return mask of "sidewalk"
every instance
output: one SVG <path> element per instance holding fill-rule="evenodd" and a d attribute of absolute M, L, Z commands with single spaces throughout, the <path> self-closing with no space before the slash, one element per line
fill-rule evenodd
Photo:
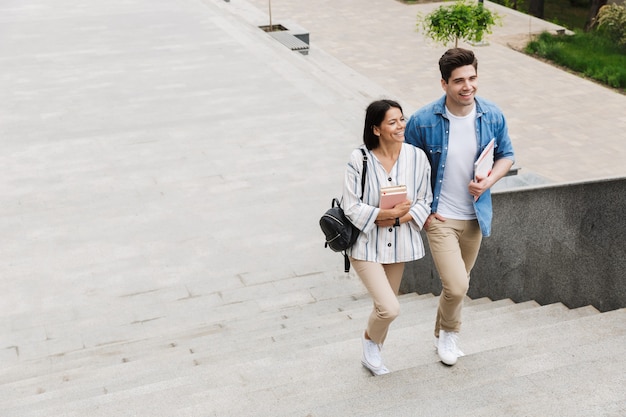
<path fill-rule="evenodd" d="M 487 1 L 484 5 L 503 16 L 503 25 L 494 29 L 493 34 L 487 36 L 488 46 L 460 45 L 475 50 L 479 63 L 479 94 L 497 103 L 503 110 L 509 123 L 520 173 L 534 172 L 554 183 L 626 176 L 624 133 L 626 129 L 626 96 L 556 68 L 511 49 L 507 44 L 519 44 L 520 39 L 528 39 L 531 33 L 539 33 L 544 30 L 554 32 L 561 27 Z M 273 21 L 292 20 L 310 31 L 312 56 L 318 49 L 329 53 L 356 71 L 387 89 L 393 97 L 400 100 L 408 113 L 442 95 L 437 62 L 446 47 L 432 43 L 416 32 L 417 14 L 425 15 L 443 3 L 431 3 L 408 5 L 395 0 L 369 0 L 366 7 L 361 0 L 292 0 L 272 2 Z M 263 0 L 248 0 L 261 10 L 267 11 L 267 2 Z"/>
<path fill-rule="evenodd" d="M 170 332 L 172 328 L 190 329 L 239 309 L 249 313 L 312 302 L 317 294 L 309 288 L 294 292 L 290 289 L 305 276 L 318 273 L 361 284 L 345 276 L 341 257 L 325 248 L 317 220 L 340 190 L 347 155 L 358 143 L 363 107 L 384 90 L 319 50 L 313 58 L 292 52 L 230 11 L 238 2 L 182 0 L 56 0 L 11 0 L 0 3 L 0 167 L 1 217 L 0 310 L 0 361 L 11 363 Z"/>

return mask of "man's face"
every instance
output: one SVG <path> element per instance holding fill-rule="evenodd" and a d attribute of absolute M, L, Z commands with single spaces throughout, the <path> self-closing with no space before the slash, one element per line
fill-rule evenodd
<path fill-rule="evenodd" d="M 451 112 L 456 115 L 464 115 L 471 111 L 474 102 L 475 94 L 477 90 L 477 72 L 473 65 L 467 65 L 455 69 L 452 73 L 448 81 L 441 80 L 442 87 L 446 94 L 446 104 Z"/>

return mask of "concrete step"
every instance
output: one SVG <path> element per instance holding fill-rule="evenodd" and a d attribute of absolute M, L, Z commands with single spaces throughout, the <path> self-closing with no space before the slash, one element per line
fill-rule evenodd
<path fill-rule="evenodd" d="M 84 385 L 79 383 L 80 389 L 72 395 L 65 390 L 60 391 L 66 401 L 70 398 L 74 398 L 78 401 L 87 401 L 95 393 L 107 392 L 109 396 L 115 392 L 123 393 L 134 387 L 141 381 L 146 388 L 150 386 L 157 389 L 163 384 L 167 384 L 168 378 L 188 371 L 194 374 L 200 371 L 204 365 L 209 367 L 209 373 L 215 376 L 217 380 L 229 387 L 229 382 L 235 387 L 239 381 L 248 379 L 254 382 L 256 373 L 254 370 L 258 365 L 256 360 L 249 363 L 242 361 L 240 366 L 226 366 L 222 362 L 217 366 L 211 366 L 211 361 L 204 362 L 203 356 L 206 352 L 194 352 L 195 359 L 191 361 L 188 351 L 184 354 L 185 348 L 179 348 L 168 351 L 169 355 L 157 355 L 151 360 L 145 358 L 120 364 L 113 365 L 109 371 L 99 368 L 98 373 L 106 383 L 110 383 L 107 388 L 102 384 L 90 389 L 84 389 Z M 322 350 L 327 349 L 335 350 L 338 345 L 342 345 L 338 352 L 353 351 L 346 361 L 358 364 L 359 351 L 360 347 L 358 339 L 346 342 L 340 342 L 329 345 L 323 345 L 317 348 Z M 168 372 L 154 372 L 153 369 L 158 368 L 163 361 L 169 361 L 176 366 Z M 569 311 L 560 305 L 546 306 L 543 311 L 552 312 L 552 316 L 558 317 L 553 311 Z M 295 380 L 300 375 L 307 374 L 306 368 L 299 365 L 294 370 L 295 374 L 287 379 Z M 432 345 L 427 342 L 424 346 L 425 351 L 429 351 L 430 361 L 437 361 Z M 70 375 L 66 374 L 63 378 L 57 375 L 58 381 L 66 383 L 74 379 L 80 379 L 80 375 Z M 432 323 L 421 325 L 423 334 L 430 334 Z M 268 372 L 269 377 L 275 381 L 282 381 L 285 375 L 281 377 Z M 276 358 L 270 355 L 264 360 L 271 365 Z M 288 348 L 286 353 L 280 356 L 283 362 L 290 357 Z M 46 403 L 55 401 L 54 392 L 46 391 L 51 398 Z M 315 364 L 309 372 L 319 372 L 319 364 Z M 415 345 L 415 340 L 409 340 L 412 336 L 406 336 L 409 345 Z M 259 386 L 270 386 L 272 385 L 263 379 Z M 203 389 L 221 389 L 216 387 L 211 388 L 211 384 L 205 384 Z M 176 381 L 181 382 L 180 378 L 176 378 L 167 386 L 176 385 Z M 313 349 L 296 349 L 295 352 L 317 350 Z M 120 380 L 116 375 L 124 375 L 129 378 Z M 416 333 L 415 329 L 407 327 L 407 335 L 411 329 L 411 333 Z M 403 310 L 409 305 L 418 303 L 403 303 Z M 352 365 L 362 373 L 361 367 Z M 183 381 L 190 381 L 189 377 L 183 377 Z M 394 329 L 394 338 L 398 337 L 397 333 Z M 467 310 L 471 311 L 472 307 L 468 306 Z M 186 365 L 180 369 L 181 363 Z M 252 368 L 252 374 L 247 374 Z M 196 366 L 190 367 L 191 362 Z M 262 355 L 260 360 L 263 364 Z M 406 350 L 406 345 L 402 350 Z M 250 363 L 255 364 L 251 367 Z M 112 375 L 107 376 L 108 372 Z"/>
<path fill-rule="evenodd" d="M 236 352 L 249 350 L 253 354 L 256 348 L 267 345 L 272 350 L 280 345 L 280 340 L 288 340 L 292 342 L 299 339 L 292 333 L 305 334 L 299 338 L 303 340 L 312 339 L 312 334 L 317 334 L 316 340 L 320 339 L 320 332 L 325 337 L 351 328 L 351 314 L 366 315 L 371 309 L 371 301 L 356 297 L 351 297 L 352 305 L 348 307 L 344 298 L 338 298 L 332 302 L 326 301 L 295 308 L 260 315 L 259 320 L 236 321 L 223 325 L 201 327 L 174 333 L 167 336 L 121 342 L 83 349 L 43 358 L 39 360 L 26 361 L 5 367 L 4 372 L 0 377 L 0 383 L 6 383 L 26 377 L 33 377 L 38 375 L 41 362 L 52 372 L 62 373 L 77 368 L 84 367 L 86 363 L 106 366 L 132 362 L 168 352 L 179 350 L 190 352 L 202 351 L 214 356 L 237 357 Z M 408 294 L 400 297 L 402 303 L 419 306 L 425 305 L 414 301 L 435 299 L 431 294 L 420 296 L 413 294 Z M 363 324 L 359 322 L 358 327 L 362 328 Z"/>
<path fill-rule="evenodd" d="M 338 367 L 331 367 L 325 362 L 317 362 L 317 370 L 321 369 L 318 380 L 311 378 L 300 381 L 287 378 L 287 383 L 273 387 L 266 381 L 265 388 L 252 389 L 246 393 L 246 398 L 259 406 L 247 415 L 305 415 L 315 410 L 312 415 L 365 415 L 367 411 L 354 406 L 362 401 L 360 395 L 370 395 L 379 404 L 381 398 L 394 398 L 381 391 L 380 378 L 370 378 L 352 368 Z M 402 389 L 408 386 L 413 387 L 420 383 L 419 379 L 431 378 L 441 372 L 456 372 L 455 376 L 463 378 L 466 372 L 460 364 L 453 368 L 448 368 L 436 362 L 429 363 L 392 374 L 403 374 L 409 371 L 409 377 L 398 381 L 389 388 L 397 392 L 396 396 L 406 399 L 412 396 Z M 214 411 L 218 415 L 242 415 L 248 411 L 245 404 L 238 408 L 239 403 L 235 404 L 226 400 L 209 403 L 205 403 L 183 410 L 176 415 L 191 415 L 200 411 Z M 592 315 L 583 331 L 590 338 L 586 342 L 598 340 L 598 333 L 593 333 L 605 325 L 600 326 L 596 315 Z M 552 344 L 550 349 L 557 348 L 568 349 L 567 333 L 557 333 L 554 328 L 546 334 L 560 336 L 561 344 Z M 481 372 L 490 373 L 489 367 L 498 367 L 493 358 L 487 357 L 477 363 L 486 369 Z M 440 386 L 445 383 L 456 384 L 456 380 L 450 380 L 444 375 L 437 383 L 437 389 L 444 392 L 449 388 Z M 345 403 L 345 408 L 328 406 L 329 410 L 326 414 L 320 404 L 335 404 L 335 401 Z M 220 393 L 227 397 L 237 391 L 234 387 L 219 388 Z M 368 415 L 414 415 L 416 405 L 408 413 L 398 414 L 373 413 Z M 333 349 L 329 346 L 323 349 L 331 349 L 338 354 L 347 350 L 342 348 Z M 621 342 L 619 338 L 614 345 L 619 351 Z M 589 352 L 597 352 L 597 345 L 589 348 Z M 296 372 L 307 373 L 305 369 L 299 368 Z M 531 348 L 521 345 L 522 352 Z M 573 328 L 578 327 L 581 323 L 572 323 Z M 364 388 L 369 389 L 369 393 L 362 394 Z M 621 317 L 617 317 L 618 322 L 623 320 L 623 311 Z M 506 361 L 501 367 L 506 370 Z M 280 402 L 284 405 L 281 413 Z M 526 340 L 538 340 L 538 338 L 530 338 Z M 217 404 L 222 404 L 224 408 L 219 408 Z M 577 320 L 587 321 L 586 317 Z M 393 378 L 389 375 L 381 378 Z M 297 408 L 304 403 L 308 405 Z M 310 378 L 316 375 L 309 373 Z M 336 362 L 342 362 L 340 357 Z M 538 354 L 530 350 L 535 356 Z M 478 377 L 473 379 L 481 381 Z"/>
<path fill-rule="evenodd" d="M 358 415 L 374 416 L 379 415 L 409 416 L 417 410 L 424 415 L 433 416 L 463 415 L 476 416 L 509 415 L 554 415 L 583 416 L 591 408 L 602 409 L 603 401 L 616 403 L 610 391 L 618 389 L 624 378 L 619 376 L 626 370 L 623 366 L 615 368 L 610 359 L 622 349 L 616 344 L 610 353 L 597 348 L 601 345 L 596 343 L 582 347 L 587 351 L 601 352 L 592 359 L 579 361 L 569 366 L 558 366 L 529 375 L 515 375 L 505 363 L 498 367 L 458 368 L 437 379 L 420 380 L 418 375 L 411 371 L 403 380 L 403 386 L 410 385 L 409 389 L 401 389 L 398 379 L 387 387 L 380 386 L 375 390 L 370 388 L 367 393 L 349 401 L 330 404 L 320 410 L 316 409 L 315 415 L 324 416 L 338 415 L 349 410 Z M 432 364 L 421 369 L 422 373 L 435 370 Z M 614 339 L 616 343 L 624 343 L 626 338 L 622 336 Z M 468 366 L 472 365 L 473 359 L 480 360 L 477 356 L 466 361 Z M 606 384 L 606 377 L 617 383 Z M 534 357 L 525 357 L 524 361 L 532 361 Z M 381 405 L 380 397 L 385 398 L 385 405 Z M 574 348 L 572 353 L 577 354 L 580 349 Z"/>
<path fill-rule="evenodd" d="M 621 403 L 624 408 L 626 398 L 622 390 L 617 391 L 623 382 L 626 369 L 625 362 L 619 359 L 626 337 L 624 325 L 624 310 L 616 314 L 609 313 L 608 317 L 590 316 L 548 329 L 529 332 L 526 338 L 517 345 L 486 352 L 464 358 L 459 368 L 455 367 L 439 382 L 447 384 L 439 394 L 430 389 L 434 385 L 432 379 L 424 380 L 423 373 L 417 373 L 415 369 L 406 370 L 406 379 L 399 378 L 389 389 L 390 396 L 404 382 L 412 381 L 419 391 L 415 393 L 419 400 L 402 401 L 389 408 L 390 415 L 407 415 L 418 406 L 425 415 L 439 416 L 464 410 L 463 415 L 500 415 L 506 410 L 508 415 L 582 415 L 590 409 L 601 410 L 604 402 L 611 404 Z M 405 392 L 404 398 L 411 398 L 412 392 Z M 503 409 L 503 404 L 508 404 L 511 410 Z M 452 401 L 447 402 L 446 393 Z"/>
<path fill-rule="evenodd" d="M 331 328 L 330 323 L 334 320 L 336 325 L 343 327 L 342 321 L 350 320 L 351 310 L 371 309 L 371 301 L 367 295 L 360 294 L 337 298 L 285 309 L 260 313 L 256 315 L 254 320 L 244 320 L 236 319 L 223 324 L 207 325 L 189 329 L 172 331 L 162 338 L 158 332 L 150 338 L 133 340 L 124 340 L 112 343 L 65 352 L 57 355 L 50 355 L 40 359 L 50 366 L 59 366 L 67 365 L 64 369 L 71 369 L 72 361 L 76 361 L 76 366 L 83 366 L 84 362 L 102 358 L 109 363 L 109 358 L 114 357 L 116 362 L 128 362 L 149 352 L 167 349 L 193 339 L 199 339 L 198 344 L 211 345 L 211 351 L 233 353 L 233 342 L 237 338 L 248 338 L 252 340 L 260 338 L 271 339 L 273 333 L 287 334 L 291 331 L 303 332 L 312 331 L 312 323 L 316 323 L 319 328 Z M 37 360 L 21 360 L 12 367 L 9 363 L 4 363 L 4 372 L 0 377 L 0 383 L 10 381 L 11 369 L 14 368 L 16 377 L 22 376 L 31 367 L 36 370 Z M 420 296 L 408 294 L 400 297 L 406 300 L 434 297 L 432 295 Z M 224 341 L 224 348 L 220 351 L 220 341 Z"/>
<path fill-rule="evenodd" d="M 366 298 L 366 293 L 358 278 L 339 276 L 329 273 L 325 273 L 256 285 L 249 288 L 233 290 L 243 293 L 238 296 L 225 292 L 217 294 L 214 298 L 190 296 L 187 291 L 178 289 L 162 290 L 162 302 L 154 303 L 153 296 L 134 295 L 132 309 L 103 307 L 93 306 L 77 312 L 61 310 L 43 312 L 42 319 L 34 323 L 29 315 L 3 318 L 0 327 L 0 335 L 6 346 L 14 349 L 4 349 L 0 355 L 0 364 L 4 366 L 13 362 L 63 354 L 90 347 L 175 333 L 180 329 L 187 327 L 232 325 L 238 322 L 247 323 L 252 313 L 261 319 L 266 318 L 275 325 L 277 312 L 281 310 L 295 314 L 305 305 L 318 306 L 323 313 L 328 308 L 344 309 L 354 304 L 355 299 Z M 280 293 L 271 295 L 272 291 L 268 287 L 280 287 Z M 142 311 L 142 316 L 138 317 L 128 311 Z M 305 308 L 307 314 L 315 313 L 311 308 Z M 253 298 L 254 291 L 262 301 Z M 206 312 L 200 317 L 197 312 Z"/>
<path fill-rule="evenodd" d="M 305 324 L 295 325 L 290 328 L 275 328 L 263 329 L 252 337 L 252 333 L 229 333 L 214 327 L 193 329 L 188 332 L 182 332 L 167 338 L 154 338 L 132 342 L 127 342 L 102 346 L 94 349 L 86 349 L 45 359 L 48 367 L 54 367 L 58 373 L 81 367 L 88 361 L 92 363 L 102 361 L 104 365 L 132 362 L 143 359 L 148 355 L 158 355 L 165 351 L 181 350 L 195 354 L 195 361 L 206 361 L 219 360 L 224 363 L 228 363 L 228 357 L 236 357 L 238 361 L 245 361 L 247 357 L 253 358 L 265 354 L 270 354 L 278 349 L 304 349 L 312 346 L 333 343 L 342 334 L 352 337 L 359 336 L 372 306 L 359 307 L 360 312 L 353 312 L 359 320 L 346 320 L 342 313 L 330 314 L 325 317 L 312 319 L 315 326 L 309 327 Z M 401 300 L 403 313 L 392 328 L 397 329 L 414 324 L 417 317 L 424 329 L 429 329 L 424 333 L 430 333 L 432 326 L 429 319 L 424 320 L 423 309 L 435 309 L 436 300 L 433 296 L 412 297 L 402 296 Z M 30 362 L 30 366 L 26 367 L 22 364 L 14 368 L 15 372 L 11 373 L 11 367 L 7 368 L 1 383 L 11 381 L 11 374 L 14 378 L 23 377 L 29 368 L 35 376 L 37 372 L 37 362 Z M 518 305 L 512 305 L 508 308 L 517 311 L 523 306 L 532 304 L 525 303 Z M 470 304 L 465 311 L 471 315 L 474 308 Z M 550 308 L 560 310 L 565 307 L 556 305 Z M 340 318 L 332 323 L 323 319 Z M 431 312 L 427 317 L 433 316 Z"/>
<path fill-rule="evenodd" d="M 309 380 L 286 384 L 268 390 L 284 407 L 280 408 L 274 403 L 267 408 L 256 410 L 260 416 L 270 411 L 274 415 L 305 415 L 309 413 L 316 416 L 347 415 L 415 415 L 417 409 L 420 415 L 466 415 L 464 405 L 469 398 L 462 392 L 474 390 L 469 399 L 478 398 L 478 406 L 490 404 L 491 390 L 505 389 L 509 385 L 516 386 L 520 382 L 508 382 L 517 379 L 528 386 L 533 387 L 533 375 L 567 375 L 566 382 L 573 391 L 582 374 L 568 374 L 579 366 L 589 368 L 590 374 L 595 364 L 604 363 L 613 370 L 607 373 L 608 379 L 599 385 L 597 376 L 590 391 L 588 386 L 581 388 L 581 396 L 574 402 L 584 410 L 598 406 L 592 401 L 586 401 L 584 393 L 606 398 L 610 404 L 626 400 L 621 385 L 624 381 L 625 362 L 618 357 L 623 350 L 625 309 L 614 312 L 591 315 L 537 329 L 530 329 L 516 338 L 518 344 L 465 357 L 453 368 L 446 367 L 435 360 L 381 377 L 373 378 L 359 376 L 342 369 L 335 373 L 322 362 L 324 384 Z M 570 415 L 550 412 L 558 398 L 551 396 L 538 408 L 542 412 L 526 414 L 516 413 L 514 405 L 532 403 L 534 397 L 525 395 L 493 406 L 500 411 L 474 415 L 544 415 Z M 450 408 L 445 401 L 449 394 L 454 398 L 455 406 Z M 550 393 L 550 383 L 543 381 L 541 385 L 544 392 Z M 426 399 L 432 404 L 427 408 L 420 406 Z M 411 404 L 404 408 L 392 409 L 399 404 Z M 506 414 L 507 404 L 514 407 Z M 201 410 L 201 405 L 187 411 Z M 565 401 L 570 401 L 571 396 L 564 396 Z"/>
<path fill-rule="evenodd" d="M 169 339 L 155 338 L 128 343 L 121 343 L 103 346 L 95 349 L 86 349 L 46 359 L 48 381 L 37 381 L 40 369 L 36 362 L 30 362 L 28 367 L 22 364 L 6 371 L 1 382 L 6 383 L 19 378 L 23 380 L 29 373 L 32 380 L 19 389 L 23 391 L 40 393 L 53 391 L 55 387 L 74 378 L 77 373 L 72 370 L 84 370 L 86 366 L 101 366 L 99 374 L 106 379 L 105 367 L 111 367 L 114 375 L 118 374 L 117 367 L 131 368 L 136 362 L 141 367 L 151 368 L 150 358 L 154 356 L 156 363 L 168 357 L 173 356 L 187 363 L 214 362 L 216 356 L 225 356 L 237 361 L 245 361 L 246 357 L 255 358 L 264 353 L 258 349 L 263 344 L 252 345 L 245 354 L 237 354 L 241 349 L 244 353 L 247 348 L 238 346 L 241 341 L 234 339 L 232 334 L 224 334 L 220 329 L 211 328 L 194 330 L 188 335 L 184 333 L 175 335 Z M 346 330 L 346 324 L 341 321 L 337 323 L 339 330 L 334 330 L 332 326 L 319 323 L 319 318 L 315 317 L 311 320 L 317 323 L 317 328 L 309 329 L 303 326 L 297 331 L 305 334 L 302 338 L 306 344 L 318 344 L 331 343 L 337 339 L 337 332 L 360 332 L 371 309 L 369 298 L 366 305 L 359 301 L 355 301 L 352 311 L 360 311 L 361 321 L 351 330 Z M 436 299 L 432 295 L 418 296 L 414 294 L 399 297 L 406 312 L 435 307 Z M 291 347 L 297 341 L 286 332 L 267 346 L 272 352 L 282 345 L 278 339 L 286 339 Z M 306 334 L 320 331 L 327 332 L 332 336 L 329 340 L 321 339 L 319 334 L 311 343 L 312 336 Z M 222 350 L 213 342 L 214 336 L 226 341 Z M 268 330 L 264 329 L 260 334 L 265 334 L 264 340 L 271 340 L 267 334 Z M 338 317 L 346 311 L 328 315 Z M 203 350 L 202 345 L 210 346 L 210 351 Z M 277 317 L 271 316 L 268 320 L 276 322 Z M 251 334 L 243 332 L 245 337 L 249 338 Z M 307 304 L 307 309 L 311 310 L 313 306 Z M 297 350 L 307 346 L 298 345 Z M 221 359 L 223 365 L 228 361 Z M 192 346 L 190 339 L 196 344 Z M 244 331 L 249 329 L 244 325 Z"/>

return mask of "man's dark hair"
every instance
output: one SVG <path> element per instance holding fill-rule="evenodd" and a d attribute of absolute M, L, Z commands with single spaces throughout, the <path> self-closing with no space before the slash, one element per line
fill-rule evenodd
<path fill-rule="evenodd" d="M 457 68 L 468 65 L 473 65 L 477 72 L 478 62 L 473 52 L 469 50 L 461 48 L 453 48 L 446 51 L 439 60 L 439 66 L 442 78 L 447 84 L 452 73 Z"/>
<path fill-rule="evenodd" d="M 381 99 L 373 102 L 367 107 L 364 126 L 363 141 L 368 150 L 376 149 L 379 146 L 380 140 L 379 136 L 375 135 L 373 130 L 375 126 L 379 126 L 384 121 L 387 111 L 391 108 L 398 108 L 402 114 L 403 112 L 401 106 L 395 101 L 387 99 Z"/>

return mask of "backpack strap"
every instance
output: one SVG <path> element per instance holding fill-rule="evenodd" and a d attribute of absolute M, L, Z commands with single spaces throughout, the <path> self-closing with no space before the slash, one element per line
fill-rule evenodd
<path fill-rule="evenodd" d="M 367 168 L 367 164 L 368 158 L 366 152 L 362 149 L 364 148 L 359 148 L 361 151 L 363 155 L 363 168 L 361 177 L 361 186 L 362 190 L 361 197 L 361 201 L 363 201 L 364 191 L 366 179 Z"/>
<path fill-rule="evenodd" d="M 363 148 L 358 148 L 361 150 L 363 157 L 363 166 L 361 178 L 361 186 L 362 192 L 360 198 L 363 202 L 365 184 L 366 182 L 367 164 L 368 158 L 366 153 Z M 344 267 L 345 273 L 348 273 L 350 269 L 350 260 L 345 250 L 344 253 Z"/>

